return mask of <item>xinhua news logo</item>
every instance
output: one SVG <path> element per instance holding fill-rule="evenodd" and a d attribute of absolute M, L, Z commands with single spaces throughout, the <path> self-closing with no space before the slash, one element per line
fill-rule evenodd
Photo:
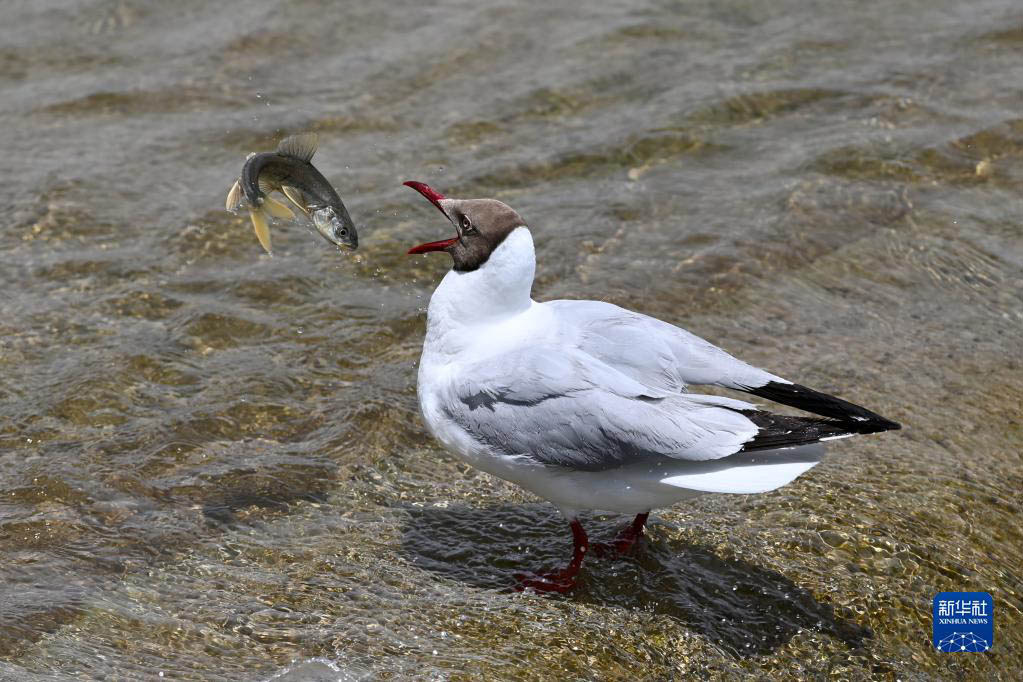
<path fill-rule="evenodd" d="M 993 615 L 993 600 L 990 594 L 985 592 L 940 592 L 933 599 L 933 642 L 936 649 L 942 652 L 952 653 L 963 652 L 986 652 L 992 647 L 994 630 Z"/>

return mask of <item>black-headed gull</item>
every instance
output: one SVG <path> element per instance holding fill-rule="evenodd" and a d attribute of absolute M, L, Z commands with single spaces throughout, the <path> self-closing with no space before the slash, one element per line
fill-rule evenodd
<path fill-rule="evenodd" d="M 572 561 L 561 572 L 519 578 L 521 587 L 558 591 L 571 590 L 590 544 L 577 516 L 581 509 L 636 514 L 635 521 L 607 549 L 624 553 L 641 534 L 649 511 L 704 493 L 760 493 L 784 486 L 818 462 L 823 452 L 821 441 L 900 428 L 899 424 L 847 401 L 804 387 L 738 360 L 719 348 L 671 324 L 603 302 L 574 300 L 539 302 L 530 299 L 536 264 L 532 236 L 523 219 L 508 206 L 494 199 L 448 199 L 422 182 L 405 182 L 433 203 L 455 227 L 456 237 L 414 247 L 409 254 L 445 251 L 454 263 L 431 297 L 418 381 L 420 407 L 428 429 L 450 451 L 477 468 L 517 484 L 556 505 L 571 524 L 574 546 Z M 773 414 L 741 400 L 686 392 L 690 384 L 717 385 L 809 411 L 822 417 L 798 417 Z"/>

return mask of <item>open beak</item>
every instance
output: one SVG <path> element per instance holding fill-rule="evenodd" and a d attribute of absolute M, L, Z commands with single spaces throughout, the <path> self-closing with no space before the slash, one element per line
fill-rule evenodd
<path fill-rule="evenodd" d="M 408 181 L 403 184 L 416 190 L 426 198 L 443 214 L 448 217 L 440 202 L 445 196 L 424 183 L 415 181 Z M 454 238 L 421 244 L 411 249 L 406 253 L 410 255 L 438 251 L 443 251 L 459 241 L 457 236 Z"/>

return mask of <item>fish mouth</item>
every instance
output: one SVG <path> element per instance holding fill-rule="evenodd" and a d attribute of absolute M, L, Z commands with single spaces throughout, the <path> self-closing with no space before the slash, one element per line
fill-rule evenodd
<path fill-rule="evenodd" d="M 416 190 L 433 204 L 446 218 L 450 219 L 440 202 L 447 197 L 438 192 L 425 183 L 414 181 L 407 181 L 402 184 Z M 406 255 L 411 255 L 439 251 L 445 251 L 460 240 L 457 236 L 449 239 L 425 243 L 411 248 Z"/>

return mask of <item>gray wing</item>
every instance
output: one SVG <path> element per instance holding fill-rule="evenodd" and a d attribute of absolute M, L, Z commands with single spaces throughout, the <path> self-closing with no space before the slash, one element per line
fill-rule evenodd
<path fill-rule="evenodd" d="M 758 427 L 742 412 L 755 409 L 747 403 L 724 398 L 673 393 L 641 383 L 587 353 L 556 347 L 535 346 L 466 368 L 449 386 L 450 393 L 443 402 L 448 417 L 479 442 L 504 455 L 526 457 L 542 463 L 588 470 L 607 469 L 655 455 L 697 461 L 723 457 L 737 452 L 758 433 Z"/>
<path fill-rule="evenodd" d="M 574 340 L 577 347 L 638 381 L 670 391 L 684 391 L 689 384 L 715 385 L 748 393 L 841 422 L 846 434 L 862 434 L 901 428 L 899 424 L 858 405 L 789 381 L 737 359 L 718 347 L 674 325 L 603 302 L 566 300 L 549 302 L 560 324 L 561 333 Z M 785 440 L 785 429 L 776 424 L 778 440 Z"/>
<path fill-rule="evenodd" d="M 741 390 L 763 386 L 771 382 L 789 383 L 784 379 L 735 358 L 720 348 L 682 329 L 648 316 L 626 310 L 612 304 L 596 301 L 561 300 L 550 302 L 563 334 L 573 337 L 579 348 L 645 384 L 675 391 L 684 390 L 690 384 L 714 385 Z"/>

